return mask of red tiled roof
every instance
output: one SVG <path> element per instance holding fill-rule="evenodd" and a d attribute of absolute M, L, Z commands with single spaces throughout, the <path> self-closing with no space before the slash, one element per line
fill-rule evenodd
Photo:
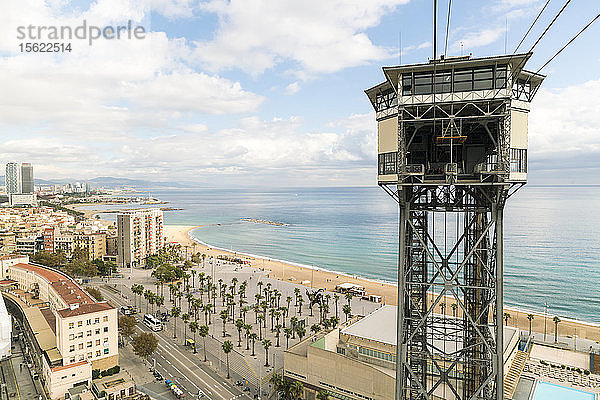
<path fill-rule="evenodd" d="M 51 367 L 51 371 L 54 372 L 60 371 L 66 369 L 76 367 L 87 364 L 89 362 L 87 361 L 81 361 L 79 362 L 61 366 Z"/>
<path fill-rule="evenodd" d="M 0 280 L 0 285 L 6 285 L 16 283 L 16 281 L 8 279 L 6 280 Z"/>
<path fill-rule="evenodd" d="M 60 316 L 64 318 L 81 315 L 113 309 L 111 305 L 106 302 L 101 303 L 85 304 L 81 305 L 77 308 L 73 309 L 68 308 L 61 310 L 57 311 Z"/>
<path fill-rule="evenodd" d="M 0 256 L 0 260 L 8 260 L 18 258 L 24 257 L 25 256 L 14 254 L 8 254 L 10 255 L 6 255 Z"/>
<path fill-rule="evenodd" d="M 36 273 L 48 281 L 54 290 L 62 299 L 68 305 L 75 304 L 79 304 L 79 307 L 73 310 L 66 308 L 57 312 L 63 317 L 67 317 L 86 314 L 106 310 L 114 308 L 105 302 L 98 303 L 90 296 L 77 284 L 71 279 L 68 276 L 54 270 L 30 264 L 18 263 L 13 266 L 13 268 L 19 268 Z"/>

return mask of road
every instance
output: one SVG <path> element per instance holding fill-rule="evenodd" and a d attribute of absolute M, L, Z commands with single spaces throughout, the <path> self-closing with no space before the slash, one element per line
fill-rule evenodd
<path fill-rule="evenodd" d="M 243 394 L 234 386 L 223 379 L 216 378 L 210 373 L 204 370 L 205 366 L 200 362 L 198 357 L 187 352 L 182 346 L 177 345 L 166 333 L 162 332 L 153 332 L 158 340 L 158 347 L 153 357 L 156 361 L 156 368 L 165 379 L 170 379 L 183 389 L 189 399 L 195 399 L 200 389 L 212 400 L 251 399 Z M 112 305 L 119 308 L 123 305 L 130 305 L 131 302 L 123 298 L 118 294 L 101 287 L 103 295 L 110 301 Z M 139 314 L 139 322 L 136 329 L 141 332 L 152 332 L 142 322 L 141 314 Z"/>

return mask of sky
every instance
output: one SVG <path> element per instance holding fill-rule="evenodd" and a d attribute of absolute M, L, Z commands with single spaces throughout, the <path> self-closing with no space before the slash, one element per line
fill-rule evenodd
<path fill-rule="evenodd" d="M 33 162 L 37 179 L 80 179 L 108 176 L 209 186 L 365 186 L 376 185 L 376 126 L 373 110 L 363 90 L 383 81 L 382 66 L 425 62 L 432 57 L 432 0 L 145 0 L 0 0 L 3 11 L 0 15 L 0 165 L 10 161 Z M 548 76 L 533 102 L 529 122 L 529 182 L 533 184 L 600 184 L 600 23 L 595 24 L 541 72 Z M 475 57 L 512 53 L 546 0 L 453 0 L 446 38 L 448 1 L 438 0 L 438 53 L 452 55 L 471 54 Z M 539 44 L 526 68 L 535 71 L 600 11 L 600 2 L 572 1 Z M 84 24 L 102 29 L 130 24 L 144 28 L 143 38 L 104 38 L 49 40 L 50 28 L 42 31 L 43 40 L 29 36 L 28 27 L 59 27 L 75 28 Z M 527 51 L 565 2 L 552 0 L 519 50 Z M 71 44 L 71 51 L 48 53 L 22 53 L 21 46 L 40 41 Z M 20 26 L 27 35 L 19 37 Z"/>

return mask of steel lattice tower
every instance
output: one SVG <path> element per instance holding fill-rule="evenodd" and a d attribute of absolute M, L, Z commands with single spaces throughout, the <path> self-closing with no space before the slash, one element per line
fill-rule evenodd
<path fill-rule="evenodd" d="M 503 210 L 508 197 L 526 183 L 527 161 L 527 118 L 530 102 L 545 77 L 522 69 L 531 54 L 473 59 L 468 56 L 434 60 L 427 63 L 383 68 L 386 81 L 365 91 L 375 109 L 378 126 L 378 184 L 399 203 L 398 305 L 396 369 L 396 399 L 503 400 Z"/>

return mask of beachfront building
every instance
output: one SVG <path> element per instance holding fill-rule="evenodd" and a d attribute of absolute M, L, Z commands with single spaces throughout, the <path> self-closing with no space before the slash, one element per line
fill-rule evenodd
<path fill-rule="evenodd" d="M 56 270 L 37 265 L 30 264 L 27 256 L 10 255 L 0 258 L 0 265 L 3 279 L 0 283 L 8 310 L 19 323 L 27 340 L 34 350 L 33 361 L 51 399 L 61 398 L 72 386 L 83 385 L 90 387 L 92 379 L 92 370 L 104 371 L 118 365 L 118 351 L 117 310 L 106 302 L 97 302 L 71 278 Z"/>
<path fill-rule="evenodd" d="M 388 400 L 394 398 L 395 386 L 396 342 L 396 306 L 386 305 L 364 317 L 357 316 L 333 330 L 318 332 L 286 350 L 284 354 L 284 372 L 286 377 L 301 382 L 305 389 L 305 399 L 314 400 L 317 392 L 321 390 L 327 391 L 332 399 L 355 400 Z M 439 368 L 449 367 L 452 360 L 444 357 L 444 353 L 451 353 L 461 349 L 456 346 L 462 339 L 454 337 L 462 333 L 449 326 L 438 325 L 431 326 L 432 331 L 436 332 L 432 346 L 438 349 L 427 368 L 435 375 L 439 375 Z M 462 391 L 463 370 L 459 365 L 446 377 L 452 385 L 441 384 L 432 392 L 431 400 L 452 400 L 457 398 L 452 390 Z M 503 351 L 503 360 L 506 365 L 510 364 L 515 356 L 519 341 L 519 336 L 516 328 L 504 327 L 505 339 Z M 443 316 L 439 315 L 438 320 Z"/>
<path fill-rule="evenodd" d="M 164 247 L 165 241 L 163 227 L 163 212 L 159 209 L 145 209 L 143 210 L 134 210 L 121 212 L 117 216 L 117 262 L 120 267 L 128 267 L 143 266 L 147 257 L 151 255 L 157 254 L 160 249 Z"/>

